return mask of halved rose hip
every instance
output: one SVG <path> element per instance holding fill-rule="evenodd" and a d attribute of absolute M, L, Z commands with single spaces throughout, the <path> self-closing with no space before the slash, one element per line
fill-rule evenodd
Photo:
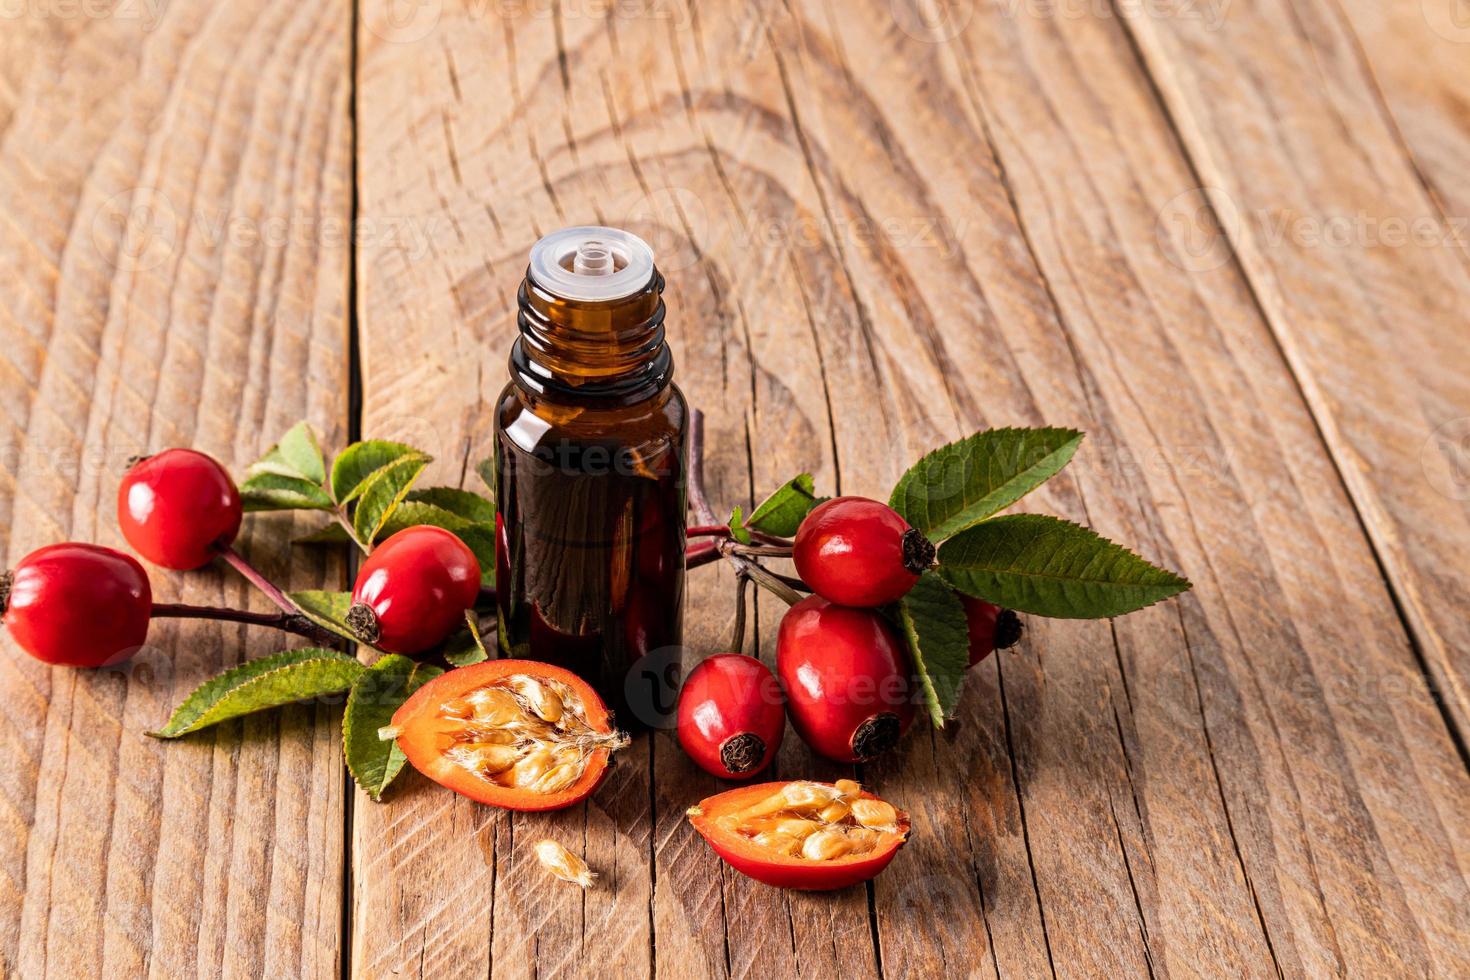
<path fill-rule="evenodd" d="M 869 793 L 853 780 L 840 780 L 832 784 L 808 781 L 772 782 L 738 788 L 706 799 L 686 812 L 692 824 L 726 862 L 751 878 L 773 886 L 804 890 L 833 890 L 869 880 L 883 870 L 906 841 L 910 826 L 907 814 Z"/>
<path fill-rule="evenodd" d="M 495 660 L 449 671 L 424 685 L 399 708 L 382 737 L 394 737 L 410 763 L 427 777 L 476 801 L 513 810 L 536 811 L 560 809 L 579 802 L 595 790 L 607 771 L 611 753 L 629 744 L 628 736 L 613 727 L 610 715 L 592 687 L 571 672 L 548 664 L 523 660 Z"/>

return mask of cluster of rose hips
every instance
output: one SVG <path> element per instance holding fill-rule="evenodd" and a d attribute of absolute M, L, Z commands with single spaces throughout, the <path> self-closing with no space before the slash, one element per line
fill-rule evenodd
<path fill-rule="evenodd" d="M 883 610 L 903 597 L 935 559 L 935 547 L 888 505 L 867 498 L 846 495 L 818 504 L 804 519 L 795 535 L 792 557 L 801 580 L 814 594 L 793 604 L 784 615 L 778 633 L 775 676 L 759 659 L 739 654 L 720 654 L 705 659 L 689 674 L 679 695 L 677 730 L 682 748 L 705 770 L 728 779 L 749 779 L 771 763 L 782 739 L 788 713 L 799 735 L 815 751 L 838 762 L 865 762 L 892 748 L 914 719 L 912 672 L 902 641 Z M 969 633 L 969 659 L 972 666 L 996 650 L 1016 643 L 1021 623 L 1013 612 L 962 594 Z"/>
<path fill-rule="evenodd" d="M 0 578 L 0 615 L 19 645 L 37 659 L 51 664 L 93 668 L 115 664 L 133 655 L 144 645 L 151 620 L 160 616 L 195 616 L 275 626 L 312 636 L 323 636 L 282 593 L 251 568 L 231 547 L 244 517 L 241 496 L 231 475 L 212 457 L 190 449 L 172 449 L 134 461 L 120 483 L 117 520 L 128 544 L 148 562 L 172 570 L 193 570 L 223 556 L 282 606 L 282 617 L 257 616 L 232 610 L 153 604 L 148 574 L 134 557 L 99 545 L 69 542 L 38 548 Z M 440 528 L 422 525 L 405 528 L 381 543 L 363 563 L 357 575 L 348 622 L 363 641 L 390 652 L 417 653 L 441 644 L 459 625 L 480 594 L 480 566 L 474 554 L 457 536 Z"/>
<path fill-rule="evenodd" d="M 781 742 L 788 713 L 801 738 L 823 756 L 842 762 L 865 762 L 893 747 L 914 719 L 914 687 L 906 647 L 884 609 L 904 597 L 934 560 L 935 547 L 891 508 L 874 500 L 848 495 L 817 505 L 800 524 L 790 552 L 803 585 L 814 593 L 790 606 L 779 628 L 775 675 L 757 659 L 734 653 L 708 657 L 689 675 L 679 695 L 678 734 L 685 751 L 703 768 L 725 778 L 748 779 L 769 765 Z M 284 611 L 277 617 L 201 607 L 154 604 L 146 571 L 131 555 L 93 544 L 65 543 L 40 548 L 0 578 L 0 615 L 22 648 L 48 664 L 96 668 L 125 660 L 143 646 L 153 617 L 196 616 L 275 626 L 312 636 L 322 636 L 293 603 L 232 550 L 244 516 L 240 492 L 223 465 L 197 450 L 172 449 L 134 462 L 118 487 L 118 522 L 125 538 L 141 557 L 163 568 L 191 571 L 222 557 L 262 588 Z M 361 641 L 392 653 L 420 654 L 445 642 L 480 598 L 480 565 L 472 550 L 448 530 L 422 524 L 398 531 L 373 549 L 358 571 L 345 623 Z M 1014 614 L 973 597 L 961 596 L 969 624 L 971 665 L 1017 640 L 1021 626 Z"/>

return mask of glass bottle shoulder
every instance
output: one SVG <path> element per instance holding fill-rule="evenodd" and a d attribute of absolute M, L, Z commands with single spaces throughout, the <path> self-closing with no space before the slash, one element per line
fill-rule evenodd
<path fill-rule="evenodd" d="M 689 413 L 687 401 L 676 384 L 670 383 L 652 397 L 631 405 L 601 406 L 593 404 L 580 405 L 556 402 L 525 391 L 512 380 L 502 390 L 496 404 L 497 433 L 522 451 L 533 455 L 540 449 L 566 442 L 614 442 L 642 452 L 655 452 L 659 448 L 681 447 L 688 427 Z"/>

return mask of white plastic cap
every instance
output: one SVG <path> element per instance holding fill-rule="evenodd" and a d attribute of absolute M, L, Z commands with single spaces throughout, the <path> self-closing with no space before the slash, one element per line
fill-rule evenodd
<path fill-rule="evenodd" d="M 598 226 L 577 226 L 556 231 L 544 237 L 533 246 L 530 255 L 530 274 L 537 284 L 548 292 L 562 299 L 592 302 L 612 301 L 632 295 L 646 286 L 654 272 L 654 257 L 651 248 L 639 237 L 623 230 Z"/>

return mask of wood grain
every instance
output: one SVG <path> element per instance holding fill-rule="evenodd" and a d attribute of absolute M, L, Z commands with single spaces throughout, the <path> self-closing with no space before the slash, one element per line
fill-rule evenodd
<path fill-rule="evenodd" d="M 143 737 L 203 676 L 280 643 L 242 628 L 165 622 L 126 670 L 46 671 L 3 640 L 0 733 L 0 976 L 716 976 L 1470 975 L 1470 776 L 1466 772 L 1465 470 L 1467 253 L 1454 228 L 1467 209 L 1461 24 L 1439 5 L 1326 0 L 1073 4 L 1021 0 L 558 3 L 364 0 L 357 9 L 255 1 L 34 9 L 0 29 L 0 406 L 0 543 L 8 560 L 66 537 L 118 545 L 112 495 L 125 458 L 141 450 L 193 444 L 238 470 L 301 416 L 338 446 L 351 430 L 420 444 L 437 458 L 424 481 L 474 487 L 513 330 L 513 293 L 533 241 L 562 224 L 614 223 L 652 241 L 666 277 L 679 385 L 708 416 L 707 482 L 718 509 L 747 505 L 802 469 L 825 491 L 883 496 L 920 451 L 986 425 L 1066 424 L 1090 433 L 1074 465 L 1024 505 L 1088 523 L 1193 579 L 1188 596 L 1111 623 L 1030 621 L 1022 644 L 973 670 L 956 724 L 937 734 L 918 724 L 895 757 L 859 768 L 818 761 L 790 734 L 770 778 L 855 776 L 912 812 L 914 840 L 872 885 L 826 896 L 774 891 L 731 872 L 689 827 L 683 809 L 722 786 L 689 763 L 669 731 L 638 738 L 592 801 L 556 815 L 493 812 L 407 772 L 379 805 L 345 788 L 334 706 L 293 707 L 166 746 Z M 298 588 L 344 583 L 340 558 L 288 548 L 308 519 L 252 518 L 242 548 Z M 733 576 L 712 566 L 690 575 L 688 659 L 732 646 Z M 260 605 L 237 579 L 216 571 L 153 574 L 159 599 Z M 586 893 L 544 875 L 527 844 L 546 835 L 583 854 L 602 879 Z M 781 603 L 752 594 L 745 649 L 772 661 Z M 361 418 L 348 417 L 352 328 L 361 372 Z"/>
<path fill-rule="evenodd" d="M 385 44 L 365 17 L 361 104 L 388 123 L 362 157 L 364 213 L 439 216 L 455 229 L 423 264 L 384 256 L 362 263 L 368 413 L 426 418 L 473 459 L 485 453 L 488 421 L 473 401 L 493 398 L 510 329 L 509 297 L 533 238 L 555 225 L 593 220 L 625 225 L 655 241 L 669 282 L 681 385 L 710 415 L 712 493 L 723 506 L 745 502 L 804 467 L 827 489 L 882 495 L 916 452 L 984 424 L 1078 424 L 1093 434 L 1072 474 L 1033 505 L 1085 521 L 1187 571 L 1200 586 L 1190 598 L 1114 624 L 1033 623 L 1025 646 L 979 669 L 957 732 L 910 737 L 901 756 L 860 774 L 916 814 L 915 842 L 867 894 L 780 895 L 717 866 L 678 814 L 714 783 L 693 771 L 666 735 L 652 740 L 653 878 L 632 875 L 609 899 L 618 935 L 559 912 L 564 899 L 520 871 L 518 817 L 496 820 L 493 969 L 521 973 L 627 960 L 628 947 L 651 936 L 654 970 L 679 975 L 1018 973 L 1189 973 L 1460 972 L 1464 965 L 1465 776 L 1312 412 L 1241 267 L 1193 263 L 1189 229 L 1167 221 L 1172 200 L 1199 184 L 1131 36 L 1117 17 L 1029 17 L 998 5 L 978 6 L 962 34 L 940 39 L 901 9 L 805 4 L 792 9 L 711 3 L 642 17 L 567 8 L 502 20 L 449 4 L 425 36 Z M 375 914 L 374 895 L 432 878 L 430 862 L 471 860 L 467 840 L 436 832 L 425 814 L 398 841 L 394 867 L 360 886 L 356 966 L 417 963 L 395 928 L 452 930 L 458 904 L 426 902 L 407 924 Z M 695 573 L 688 642 L 700 654 L 729 643 L 728 576 Z M 840 772 L 792 742 L 781 753 L 780 774 L 830 777 Z M 759 648 L 770 657 L 779 610 L 759 601 Z M 621 807 L 649 786 L 631 780 L 588 808 Z M 617 850 L 587 823 L 587 849 Z M 649 833 L 637 822 L 627 832 L 636 853 Z M 652 932 L 641 916 L 652 890 Z"/>
<path fill-rule="evenodd" d="M 1388 126 L 1397 133 L 1418 176 L 1443 213 L 1445 234 L 1463 249 L 1470 246 L 1470 188 L 1463 178 L 1465 160 L 1470 159 L 1470 91 L 1463 68 L 1470 51 L 1470 18 L 1461 0 L 1423 0 L 1419 3 L 1374 3 L 1367 0 L 1344 0 L 1337 6 L 1344 23 L 1339 37 L 1348 50 L 1356 46 L 1374 96 L 1386 111 Z"/>
<path fill-rule="evenodd" d="M 340 10 L 247 1 L 223 6 L 172 3 L 155 21 L 140 4 L 111 11 L 36 7 L 6 18 L 0 38 L 0 273 L 3 277 L 3 460 L 0 464 L 0 534 L 10 563 L 44 543 L 71 538 L 125 548 L 115 522 L 116 485 L 130 455 L 180 444 L 203 449 L 238 471 L 298 418 L 308 417 L 335 441 L 345 434 L 346 249 L 319 237 L 331 222 L 344 234 L 350 214 L 347 22 Z M 333 709 L 307 706 L 231 724 L 173 745 L 146 738 L 190 689 L 223 666 L 281 647 L 279 637 L 237 627 L 167 621 L 154 625 L 147 648 L 124 667 L 93 672 L 43 668 L 6 639 L 0 661 L 3 840 L 0 849 L 0 976 L 334 975 L 339 967 L 344 822 L 341 765 Z M 188 574 L 151 572 L 158 599 L 267 607 L 231 574 L 214 569 Z M 240 546 L 275 574 L 286 575 L 291 520 L 251 520 Z M 340 560 L 297 555 L 290 580 L 300 588 L 341 582 Z M 296 222 L 298 236 L 268 237 L 271 222 Z"/>
<path fill-rule="evenodd" d="M 1465 556 L 1470 550 L 1470 489 L 1465 480 L 1464 438 L 1470 427 L 1470 350 L 1464 342 L 1462 312 L 1470 290 L 1470 267 L 1461 229 L 1442 213 L 1400 138 L 1340 8 L 1328 2 L 1297 4 L 1267 1 L 1234 4 L 1216 23 L 1189 17 L 1125 17 L 1188 152 L 1225 244 L 1233 251 L 1316 420 L 1385 572 L 1439 698 L 1463 738 L 1470 730 L 1470 626 L 1462 612 L 1470 602 Z M 1430 0 L 1424 11 L 1443 9 Z"/>

